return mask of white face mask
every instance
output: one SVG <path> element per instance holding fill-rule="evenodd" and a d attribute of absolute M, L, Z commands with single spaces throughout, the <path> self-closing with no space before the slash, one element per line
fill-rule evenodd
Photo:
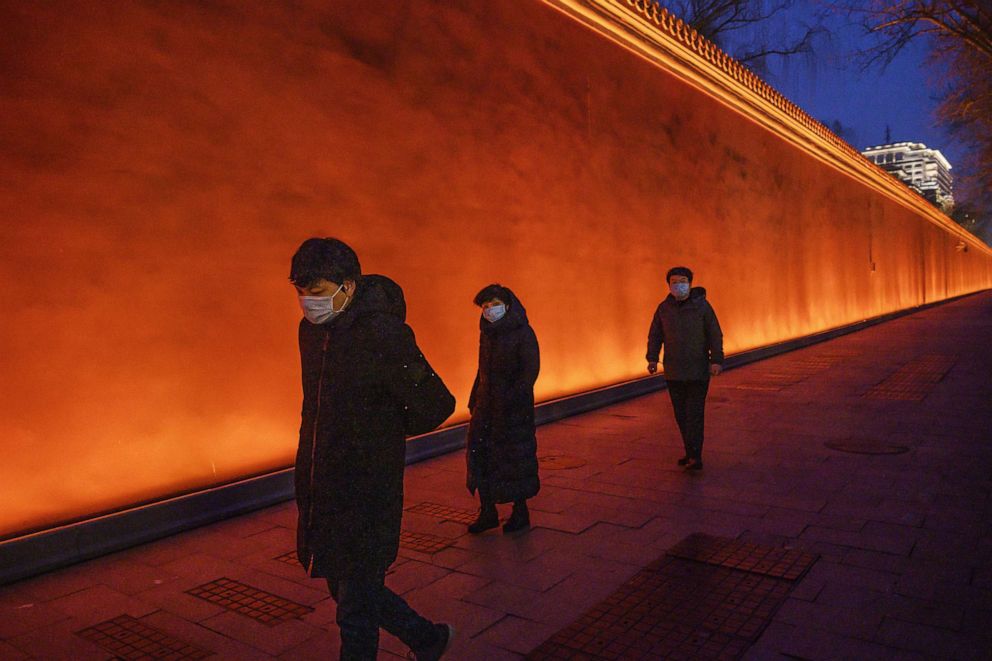
<path fill-rule="evenodd" d="M 506 306 L 502 304 L 497 304 L 483 310 L 483 315 L 490 323 L 496 322 L 504 316 L 506 312 Z"/>
<path fill-rule="evenodd" d="M 689 296 L 690 290 L 690 284 L 686 282 L 677 282 L 670 285 L 670 291 L 675 298 L 679 300 L 684 300 Z"/>
<path fill-rule="evenodd" d="M 339 310 L 335 310 L 333 300 L 336 295 L 343 289 L 344 283 L 330 296 L 299 296 L 299 301 L 305 317 L 309 321 L 314 324 L 320 324 L 328 322 L 343 310 L 344 306 Z"/>

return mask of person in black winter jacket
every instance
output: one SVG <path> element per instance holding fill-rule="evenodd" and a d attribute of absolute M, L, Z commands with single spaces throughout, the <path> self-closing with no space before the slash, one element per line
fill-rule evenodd
<path fill-rule="evenodd" d="M 648 333 L 647 352 L 648 372 L 654 374 L 657 369 L 660 349 L 664 346 L 664 374 L 674 410 L 675 417 L 684 443 L 685 454 L 677 463 L 691 470 L 703 469 L 702 452 L 704 432 L 704 407 L 710 377 L 721 374 L 724 357 L 722 332 L 714 310 L 706 298 L 705 288 L 691 287 L 692 271 L 685 267 L 676 267 L 669 270 L 666 276 L 670 293 L 657 307 Z"/>
<path fill-rule="evenodd" d="M 492 284 L 482 289 L 473 301 L 481 307 L 479 365 L 469 402 L 471 416 L 467 444 L 467 487 L 473 495 L 478 489 L 481 506 L 478 519 L 468 527 L 474 535 L 499 526 L 496 503 L 514 503 L 512 514 L 502 529 L 507 534 L 530 526 L 527 500 L 537 494 L 540 489 L 534 415 L 534 385 L 540 369 L 539 348 L 535 333 L 529 324 L 525 308 L 511 290 L 498 284 Z"/>
<path fill-rule="evenodd" d="M 380 626 L 407 643 L 419 660 L 440 658 L 453 634 L 449 625 L 432 623 L 412 610 L 403 599 L 384 586 L 385 572 L 397 556 L 403 505 L 403 476 L 405 464 L 404 393 L 402 386 L 406 368 L 422 359 L 411 329 L 404 323 L 406 310 L 401 288 L 385 276 L 362 275 L 355 251 L 339 240 L 315 238 L 304 241 L 292 259 L 290 280 L 296 288 L 304 315 L 298 328 L 302 368 L 303 406 L 295 474 L 296 497 L 299 513 L 297 554 L 310 577 L 324 577 L 337 604 L 336 618 L 341 634 L 341 659 L 376 659 Z"/>

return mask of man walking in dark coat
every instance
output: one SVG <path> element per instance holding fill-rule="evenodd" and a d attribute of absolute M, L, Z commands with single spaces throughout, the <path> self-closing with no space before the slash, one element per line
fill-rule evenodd
<path fill-rule="evenodd" d="M 664 346 L 664 373 L 674 410 L 675 417 L 684 443 L 685 454 L 677 463 L 691 470 L 703 469 L 702 454 L 704 430 L 704 411 L 710 376 L 720 375 L 724 358 L 722 332 L 714 310 L 707 300 L 704 287 L 691 287 L 693 274 L 687 267 L 676 267 L 669 270 L 666 277 L 670 293 L 657 307 L 649 331 L 646 356 L 649 374 L 657 371 L 660 349 Z"/>
<path fill-rule="evenodd" d="M 397 555 L 403 506 L 403 476 L 405 464 L 405 378 L 416 365 L 425 365 L 411 329 L 405 323 L 405 304 L 400 286 L 383 276 L 362 275 L 356 253 L 340 240 L 313 238 L 304 242 L 293 257 L 290 278 L 298 293 L 304 316 L 299 327 L 303 391 L 302 417 L 295 473 L 296 497 L 299 511 L 298 558 L 310 576 L 326 578 L 337 607 L 336 618 L 341 634 L 341 660 L 376 659 L 380 627 L 401 639 L 420 661 L 440 659 L 453 633 L 449 625 L 432 623 L 412 610 L 406 602 L 384 585 L 385 572 Z"/>
<path fill-rule="evenodd" d="M 493 283 L 482 289 L 473 300 L 481 308 L 479 365 L 469 402 L 471 416 L 467 444 L 467 487 L 472 494 L 478 489 L 481 506 L 477 520 L 468 527 L 469 532 L 477 534 L 500 525 L 495 503 L 514 503 L 513 511 L 502 531 L 509 533 L 528 528 L 530 523 L 527 499 L 536 495 L 540 488 L 536 450 L 534 407 L 534 387 L 540 368 L 539 348 L 536 336 L 528 321 L 524 306 L 510 289 Z"/>

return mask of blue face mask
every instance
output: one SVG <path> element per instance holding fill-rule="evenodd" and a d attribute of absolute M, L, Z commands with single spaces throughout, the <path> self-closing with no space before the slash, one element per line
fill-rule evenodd
<path fill-rule="evenodd" d="M 670 291 L 675 298 L 679 300 L 684 300 L 689 296 L 691 285 L 686 282 L 679 282 L 670 284 Z"/>
<path fill-rule="evenodd" d="M 324 296 L 299 296 L 299 301 L 305 317 L 309 321 L 314 324 L 320 324 L 328 322 L 343 310 L 344 306 L 338 310 L 334 309 L 333 299 L 344 287 L 343 283 L 330 297 Z"/>
<path fill-rule="evenodd" d="M 483 315 L 490 323 L 496 322 L 504 316 L 506 312 L 506 306 L 502 304 L 497 304 L 483 310 Z"/>

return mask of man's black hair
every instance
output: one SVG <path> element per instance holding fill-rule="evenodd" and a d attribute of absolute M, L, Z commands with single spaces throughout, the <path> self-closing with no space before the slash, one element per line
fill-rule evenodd
<path fill-rule="evenodd" d="M 304 288 L 312 286 L 321 278 L 341 285 L 346 279 L 357 280 L 361 277 L 361 268 L 356 252 L 345 243 L 335 238 L 310 238 L 303 242 L 292 258 L 289 280 L 293 285 Z"/>
<path fill-rule="evenodd" d="M 498 283 L 494 283 L 486 286 L 478 292 L 474 298 L 474 305 L 481 306 L 486 302 L 495 299 L 499 299 L 509 306 L 512 296 L 510 291 Z"/>
<path fill-rule="evenodd" d="M 674 275 L 679 275 L 687 277 L 688 281 L 691 283 L 693 279 L 693 273 L 689 268 L 682 266 L 678 266 L 670 269 L 666 275 L 666 283 L 671 283 L 671 277 Z"/>

